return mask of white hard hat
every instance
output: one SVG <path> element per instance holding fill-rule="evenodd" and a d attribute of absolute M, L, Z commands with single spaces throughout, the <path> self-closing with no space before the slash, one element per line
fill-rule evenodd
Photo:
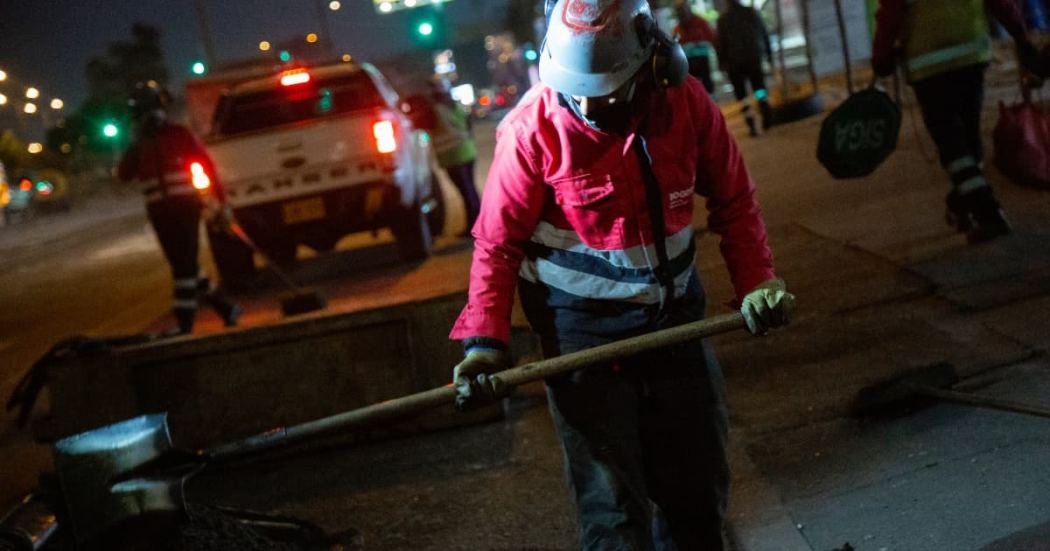
<path fill-rule="evenodd" d="M 631 78 L 652 56 L 656 43 L 647 32 L 648 26 L 639 25 L 640 19 L 651 25 L 653 20 L 647 0 L 547 0 L 546 7 L 548 26 L 539 61 L 539 76 L 544 83 L 562 93 L 575 96 L 598 97 L 612 93 Z"/>

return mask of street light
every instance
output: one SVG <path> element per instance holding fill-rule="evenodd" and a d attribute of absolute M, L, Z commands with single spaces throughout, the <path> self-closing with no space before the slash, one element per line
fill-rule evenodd
<path fill-rule="evenodd" d="M 309 43 L 316 43 L 318 39 L 318 37 L 316 33 L 309 33 L 306 37 L 306 41 Z"/>
<path fill-rule="evenodd" d="M 259 43 L 259 49 L 262 51 L 267 51 L 270 49 L 271 45 L 268 41 L 263 41 Z"/>
<path fill-rule="evenodd" d="M 64 102 L 60 99 L 59 98 L 55 98 L 51 100 L 50 105 L 51 108 L 56 110 L 60 109 L 64 106 Z"/>
<path fill-rule="evenodd" d="M 7 78 L 7 74 L 5 71 L 1 70 L 0 71 L 0 81 L 5 81 Z"/>
<path fill-rule="evenodd" d="M 28 99 L 34 99 L 38 98 L 40 94 L 39 90 L 33 87 L 27 89 L 25 94 Z"/>
<path fill-rule="evenodd" d="M 35 142 L 28 144 L 28 152 L 32 154 L 37 154 L 43 151 L 43 147 L 41 143 Z"/>
<path fill-rule="evenodd" d="M 24 107 L 24 112 L 28 114 L 32 114 L 36 112 L 37 108 L 35 104 L 27 102 Z"/>
<path fill-rule="evenodd" d="M 337 0 L 333 0 L 328 5 L 330 10 L 334 11 L 338 11 L 341 7 L 341 3 Z"/>
<path fill-rule="evenodd" d="M 4 105 L 7 103 L 8 99 L 6 95 L 0 94 L 0 105 Z"/>

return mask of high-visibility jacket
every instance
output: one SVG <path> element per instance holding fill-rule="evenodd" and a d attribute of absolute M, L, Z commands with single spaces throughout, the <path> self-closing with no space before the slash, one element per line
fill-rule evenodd
<path fill-rule="evenodd" d="M 1017 0 L 880 0 L 872 61 L 876 69 L 891 66 L 893 45 L 899 40 L 904 49 L 906 71 L 910 82 L 915 82 L 962 67 L 987 63 L 991 60 L 991 41 L 985 9 L 989 10 L 1015 39 L 1025 40 L 1026 31 L 1022 10 Z"/>
<path fill-rule="evenodd" d="M 466 114 L 457 107 L 444 104 L 439 102 L 435 104 L 434 109 L 436 117 L 436 123 L 432 133 L 432 144 L 439 164 L 443 167 L 456 166 L 474 160 L 476 156 L 476 150 L 471 136 Z"/>
<path fill-rule="evenodd" d="M 772 260 L 751 179 L 719 110 L 696 78 L 689 77 L 684 85 L 650 94 L 626 137 L 594 130 L 572 112 L 554 90 L 538 83 L 504 119 L 497 130 L 497 142 L 483 197 L 481 213 L 473 230 L 475 241 L 468 302 L 452 329 L 451 338 L 491 337 L 508 343 L 514 291 L 518 286 L 523 308 L 534 330 L 542 336 L 589 346 L 652 330 L 661 310 L 679 301 L 702 301 L 692 223 L 695 194 L 706 198 L 709 229 L 721 236 L 721 249 L 738 299 L 773 275 Z M 659 216 L 650 215 L 649 203 L 661 206 Z"/>
<path fill-rule="evenodd" d="M 710 57 L 714 54 L 717 43 L 717 35 L 705 18 L 695 15 L 693 17 L 680 23 L 675 27 L 673 35 L 677 37 L 685 52 L 687 57 L 704 56 Z"/>
<path fill-rule="evenodd" d="M 118 165 L 117 178 L 123 181 L 137 181 L 148 205 L 171 198 L 195 196 L 200 193 L 193 184 L 192 164 L 199 163 L 208 180 L 208 186 L 204 191 L 223 203 L 226 199 L 226 191 L 217 177 L 214 164 L 200 140 L 185 126 L 164 122 L 156 128 L 144 131 L 142 136 L 129 146 Z"/>

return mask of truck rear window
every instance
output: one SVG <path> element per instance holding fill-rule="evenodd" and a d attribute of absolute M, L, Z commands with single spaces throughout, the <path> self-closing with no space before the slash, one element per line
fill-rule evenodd
<path fill-rule="evenodd" d="M 339 115 L 359 110 L 385 106 L 383 98 L 366 73 L 360 73 L 329 80 L 273 89 L 230 97 L 222 98 L 213 130 L 219 135 L 230 136 Z"/>

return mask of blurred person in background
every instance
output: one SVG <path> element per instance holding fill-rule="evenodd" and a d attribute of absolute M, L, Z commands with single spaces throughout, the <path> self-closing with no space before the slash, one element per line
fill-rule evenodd
<path fill-rule="evenodd" d="M 431 81 L 431 96 L 434 112 L 431 131 L 434 148 L 438 163 L 447 173 L 463 200 L 466 217 L 466 228 L 458 237 L 469 237 L 480 210 L 480 199 L 475 183 L 474 167 L 476 156 L 476 150 L 472 136 L 472 124 L 469 116 L 451 96 L 449 84 L 446 79 Z"/>
<path fill-rule="evenodd" d="M 751 136 L 759 136 L 759 130 L 753 115 L 748 86 L 759 106 L 763 130 L 768 129 L 772 122 L 772 112 L 765 83 L 765 77 L 762 64 L 764 58 L 773 67 L 771 43 L 768 31 L 758 12 L 754 8 L 742 5 L 739 0 L 727 0 L 727 8 L 720 14 L 717 24 L 717 31 L 719 39 L 717 52 L 720 66 L 726 73 L 733 88 L 736 99 L 742 103 L 742 109 Z"/>
<path fill-rule="evenodd" d="M 678 0 L 676 7 L 678 23 L 674 30 L 674 34 L 682 46 L 687 58 L 689 66 L 689 73 L 701 82 L 709 94 L 714 93 L 714 82 L 712 78 L 712 59 L 715 55 L 715 50 L 717 46 L 717 35 L 704 17 L 694 14 L 689 0 Z"/>
<path fill-rule="evenodd" d="M 188 334 L 192 332 L 198 307 L 198 300 L 202 298 L 221 316 L 226 326 L 236 326 L 242 307 L 227 298 L 198 267 L 199 229 L 202 213 L 207 208 L 209 216 L 231 216 L 223 187 L 216 177 L 215 166 L 203 145 L 187 127 L 168 121 L 167 110 L 170 96 L 168 92 L 151 83 L 138 85 L 129 103 L 132 118 L 136 126 L 134 138 L 117 167 L 117 179 L 137 182 L 145 199 L 148 216 L 171 268 L 173 280 L 173 314 L 177 323 L 174 334 Z M 199 165 L 207 181 L 194 185 L 193 164 Z"/>
<path fill-rule="evenodd" d="M 980 121 L 984 98 L 984 74 L 993 54 L 987 13 L 991 13 L 1015 40 L 1021 65 L 1035 71 L 1038 55 L 1028 38 L 1022 8 L 1018 0 L 925 0 L 918 2 L 903 0 L 879 0 L 871 66 L 882 77 L 893 74 L 896 64 L 895 53 L 899 44 L 903 54 L 902 65 L 922 111 L 924 123 L 938 150 L 940 161 L 950 180 L 951 189 L 946 198 L 948 223 L 974 243 L 1009 234 L 1011 229 L 984 173 L 983 149 Z"/>

